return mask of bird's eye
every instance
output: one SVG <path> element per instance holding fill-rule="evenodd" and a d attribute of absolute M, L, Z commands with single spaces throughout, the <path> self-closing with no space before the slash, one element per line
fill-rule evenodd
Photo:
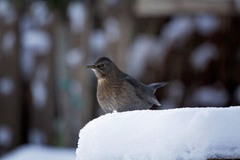
<path fill-rule="evenodd" d="M 100 68 L 104 67 L 104 64 L 100 64 L 99 67 Z"/>

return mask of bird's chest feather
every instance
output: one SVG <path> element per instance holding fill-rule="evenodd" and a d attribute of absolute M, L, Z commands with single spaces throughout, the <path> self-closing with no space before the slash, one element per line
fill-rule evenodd
<path fill-rule="evenodd" d="M 109 101 L 116 99 L 117 99 L 117 98 L 121 91 L 121 81 L 117 80 L 111 81 L 104 79 L 99 79 L 98 82 L 97 93 L 97 97 L 100 102 Z"/>

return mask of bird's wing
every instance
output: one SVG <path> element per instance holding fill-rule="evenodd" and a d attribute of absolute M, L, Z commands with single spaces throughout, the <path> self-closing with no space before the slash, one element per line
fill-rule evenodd
<path fill-rule="evenodd" d="M 146 102 L 150 104 L 155 104 L 159 106 L 160 106 L 160 104 L 154 95 L 154 89 L 136 80 L 130 76 L 126 76 L 124 79 L 128 82 L 128 84 L 132 86 L 134 88 L 136 96 L 137 96 L 141 99 L 142 99 Z"/>

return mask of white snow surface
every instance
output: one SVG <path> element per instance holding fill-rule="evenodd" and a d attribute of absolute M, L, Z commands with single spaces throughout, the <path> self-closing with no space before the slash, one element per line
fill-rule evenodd
<path fill-rule="evenodd" d="M 45 160 L 74 160 L 75 158 L 74 150 L 70 148 L 57 148 L 45 146 L 37 145 L 24 145 L 7 154 L 2 157 L 0 157 L 1 160 Z"/>
<path fill-rule="evenodd" d="M 135 111 L 107 114 L 96 119 L 88 123 L 80 132 L 78 144 L 76 160 L 104 160 L 108 159 L 127 160 L 157 160 L 161 159 L 168 160 L 203 160 L 207 158 L 221 157 L 230 158 L 240 158 L 240 106 L 234 106 L 236 107 L 224 108 L 187 108 L 152 111 L 154 110 Z"/>

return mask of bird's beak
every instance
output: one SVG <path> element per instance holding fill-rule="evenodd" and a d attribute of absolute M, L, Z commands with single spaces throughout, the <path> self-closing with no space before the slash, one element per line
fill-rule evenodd
<path fill-rule="evenodd" d="M 86 68 L 89 68 L 94 69 L 98 67 L 94 65 L 93 65 L 86 65 Z"/>

